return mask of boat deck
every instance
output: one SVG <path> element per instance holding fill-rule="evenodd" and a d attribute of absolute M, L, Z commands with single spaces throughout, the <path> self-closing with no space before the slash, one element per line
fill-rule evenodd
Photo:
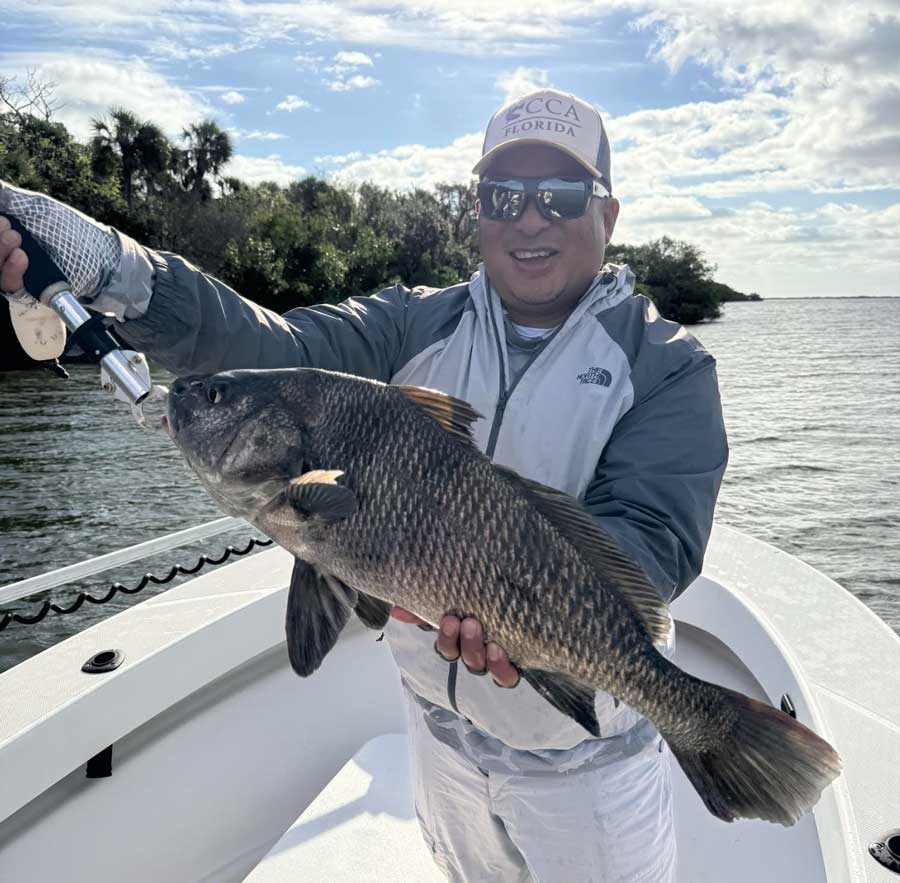
<path fill-rule="evenodd" d="M 207 883 L 270 880 L 428 880 L 434 868 L 419 835 L 409 797 L 401 690 L 387 645 L 353 620 L 314 677 L 300 680 L 290 671 L 284 648 L 283 617 L 292 558 L 279 549 L 207 573 L 113 617 L 0 675 L 0 878 L 26 882 L 65 879 L 70 883 L 188 881 Z M 900 639 L 848 592 L 800 561 L 721 525 L 715 530 L 702 577 L 675 604 L 678 664 L 693 673 L 776 705 L 789 692 L 799 718 L 834 743 L 845 763 L 844 773 L 825 791 L 814 811 L 789 830 L 762 822 L 721 823 L 710 815 L 677 768 L 674 772 L 680 883 L 893 883 L 899 878 L 870 858 L 867 845 L 900 824 L 900 678 Z M 115 671 L 101 676 L 81 673 L 81 662 L 108 647 L 123 650 L 126 662 Z M 113 776 L 99 781 L 84 778 L 85 761 L 113 745 Z M 290 869 L 293 862 L 305 862 L 311 873 Z"/>

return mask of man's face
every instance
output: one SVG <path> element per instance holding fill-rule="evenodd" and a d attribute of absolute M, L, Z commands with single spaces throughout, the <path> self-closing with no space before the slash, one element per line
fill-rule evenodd
<path fill-rule="evenodd" d="M 539 213 L 532 198 L 520 217 L 513 221 L 493 221 L 479 214 L 479 241 L 482 257 L 490 280 L 513 320 L 520 324 L 538 327 L 552 327 L 563 322 L 586 291 L 604 260 L 605 248 L 613 229 L 618 212 L 618 201 L 591 198 L 584 216 L 571 220 L 547 220 Z M 569 156 L 549 146 L 537 145 L 520 145 L 501 152 L 484 175 L 494 179 L 552 177 L 588 178 L 588 172 Z M 546 256 L 528 256 L 536 251 L 549 252 Z"/>

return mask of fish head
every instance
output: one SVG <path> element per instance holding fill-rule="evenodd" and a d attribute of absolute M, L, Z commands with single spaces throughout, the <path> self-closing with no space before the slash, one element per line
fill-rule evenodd
<path fill-rule="evenodd" d="M 324 411 L 319 373 L 311 369 L 279 369 L 275 370 L 237 370 L 208 375 L 180 376 L 170 387 L 164 425 L 174 442 L 210 493 L 227 513 L 251 519 L 280 495 L 292 478 L 302 473 L 312 444 L 313 429 Z"/>

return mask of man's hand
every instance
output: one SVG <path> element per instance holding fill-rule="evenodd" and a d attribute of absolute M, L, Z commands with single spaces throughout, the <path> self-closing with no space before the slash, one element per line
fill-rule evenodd
<path fill-rule="evenodd" d="M 17 292 L 24 288 L 24 275 L 28 266 L 28 260 L 25 252 L 20 249 L 21 239 L 20 235 L 11 229 L 10 223 L 4 216 L 0 215 L 0 291 L 11 293 Z"/>
<path fill-rule="evenodd" d="M 492 641 L 485 645 L 482 626 L 479 621 L 471 617 L 461 620 L 453 615 L 446 615 L 441 620 L 435 647 L 436 652 L 449 663 L 460 659 L 472 674 L 490 674 L 498 686 L 508 688 L 515 687 L 519 681 L 519 672 L 509 660 L 504 650 Z M 399 621 L 430 628 L 428 623 L 406 610 L 396 606 L 391 609 L 391 616 Z"/>
<path fill-rule="evenodd" d="M 27 258 L 21 249 L 18 235 L 9 230 L 7 215 L 16 218 L 63 274 L 74 296 L 87 308 L 114 316 L 119 321 L 141 317 L 146 313 L 152 293 L 153 267 L 143 250 L 133 240 L 94 220 L 73 208 L 43 194 L 27 191 L 0 180 L 0 262 L 0 291 L 10 293 L 19 292 L 23 287 L 22 277 L 27 266 Z M 36 298 L 43 292 L 29 292 Z"/>

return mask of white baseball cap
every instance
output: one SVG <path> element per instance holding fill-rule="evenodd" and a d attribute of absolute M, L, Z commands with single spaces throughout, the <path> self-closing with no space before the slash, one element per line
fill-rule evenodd
<path fill-rule="evenodd" d="M 511 146 L 521 144 L 540 144 L 552 146 L 572 157 L 604 185 L 611 196 L 610 151 L 609 143 L 600 115 L 596 109 L 572 94 L 552 89 L 543 89 L 517 99 L 499 109 L 492 117 L 486 130 L 481 158 L 473 169 L 473 173 L 480 175 L 496 155 Z"/>

